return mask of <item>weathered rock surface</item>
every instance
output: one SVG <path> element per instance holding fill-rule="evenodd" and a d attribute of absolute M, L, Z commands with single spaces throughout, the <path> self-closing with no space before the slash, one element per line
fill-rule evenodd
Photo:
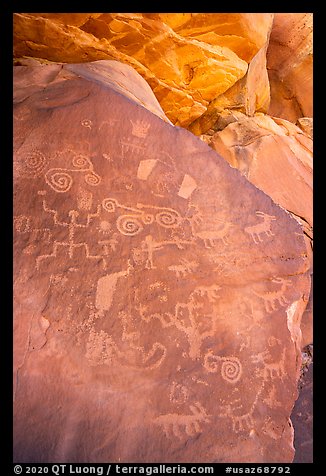
<path fill-rule="evenodd" d="M 312 185 L 312 169 L 313 165 L 312 150 L 312 139 L 295 125 L 288 121 L 262 114 L 249 118 L 243 114 L 237 117 L 233 115 L 232 122 L 222 130 L 215 133 L 207 142 L 234 167 L 238 168 L 243 175 L 255 185 L 269 195 L 277 203 L 295 215 L 302 225 L 307 235 L 312 239 L 313 214 Z"/>
<path fill-rule="evenodd" d="M 270 115 L 286 119 L 295 123 L 299 117 L 313 117 L 313 13 L 278 13 L 274 15 L 274 20 L 267 53 L 267 65 L 271 88 L 271 101 L 269 111 Z"/>
<path fill-rule="evenodd" d="M 196 135 L 204 134 L 211 129 L 223 128 L 226 124 L 222 122 L 226 112 L 228 117 L 235 115 L 239 115 L 244 114 L 248 116 L 252 116 L 257 112 L 267 113 L 270 103 L 270 89 L 269 80 L 266 67 L 266 52 L 268 44 L 268 39 L 265 44 L 252 59 L 249 65 L 246 75 L 225 92 L 210 102 L 205 112 L 188 126 L 188 129 Z"/>
<path fill-rule="evenodd" d="M 313 463 L 313 365 L 312 363 L 304 374 L 301 380 L 300 391 L 300 395 L 295 404 L 292 415 L 292 419 L 295 431 L 295 435 L 294 442 L 296 451 L 293 463 Z"/>
<path fill-rule="evenodd" d="M 154 92 L 168 118 L 175 124 L 187 127 L 210 107 L 209 115 L 227 101 L 235 106 L 239 103 L 248 111 L 259 110 L 266 112 L 269 105 L 269 86 L 266 68 L 266 51 L 274 14 L 263 13 L 259 14 L 242 13 L 226 14 L 148 14 L 135 13 L 72 14 L 16 13 L 14 17 L 14 57 L 29 56 L 43 58 L 53 61 L 72 63 L 104 59 L 115 59 L 133 66 L 146 80 Z M 230 94 L 223 95 L 231 88 Z M 211 103 L 219 97 L 217 103 Z"/>
<path fill-rule="evenodd" d="M 206 137 L 205 141 L 227 160 L 232 166 L 237 168 L 251 182 L 270 196 L 274 201 L 292 214 L 301 225 L 304 233 L 312 272 L 313 260 L 312 254 L 313 242 L 313 185 L 312 180 L 313 160 L 312 139 L 300 129 L 289 121 L 261 114 L 250 118 L 243 114 L 228 113 L 224 111 L 224 124 L 228 119 L 231 123 L 211 136 Z M 312 294 L 302 321 L 303 346 L 311 343 L 313 323 L 312 316 Z"/>
<path fill-rule="evenodd" d="M 148 87 L 129 66 L 102 62 L 93 64 L 15 67 L 14 146 L 14 372 L 14 459 L 23 462 L 290 462 L 293 458 L 293 429 L 289 418 L 296 398 L 300 364 L 300 320 L 310 288 L 309 261 L 300 224 L 199 139 L 184 130 L 170 125 L 155 113 Z M 143 95 L 131 88 L 138 81 L 144 83 Z M 151 112 L 143 105 L 152 104 Z"/>

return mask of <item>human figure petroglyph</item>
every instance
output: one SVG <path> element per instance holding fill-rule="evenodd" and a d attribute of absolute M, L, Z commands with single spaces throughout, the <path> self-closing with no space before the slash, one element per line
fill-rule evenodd
<path fill-rule="evenodd" d="M 285 366 L 286 358 L 285 360 L 286 354 L 286 350 L 285 347 L 282 351 L 280 360 L 275 362 L 268 362 L 271 357 L 270 351 L 264 351 L 255 355 L 251 357 L 252 363 L 262 364 L 264 368 L 260 368 L 256 370 L 257 375 L 262 377 L 264 381 L 271 379 L 278 378 L 282 379 L 286 376 Z"/>
<path fill-rule="evenodd" d="M 252 290 L 253 294 L 257 296 L 263 300 L 266 312 L 270 313 L 278 309 L 277 302 L 280 306 L 284 306 L 289 303 L 288 299 L 286 298 L 284 294 L 288 288 L 292 286 L 292 282 L 290 280 L 280 277 L 276 277 L 272 279 L 273 284 L 274 283 L 282 285 L 277 291 L 272 291 L 264 292 Z"/>
<path fill-rule="evenodd" d="M 175 273 L 177 278 L 182 278 L 191 273 L 195 271 L 198 267 L 198 263 L 197 263 L 193 261 L 189 261 L 186 259 L 180 259 L 180 264 L 174 265 L 169 266 L 168 269 L 173 272 Z"/>
<path fill-rule="evenodd" d="M 71 260 L 74 256 L 75 249 L 84 248 L 87 259 L 103 259 L 102 255 L 91 255 L 88 244 L 84 242 L 76 243 L 74 237 L 76 229 L 84 229 L 88 228 L 92 219 L 99 216 L 101 208 L 99 204 L 95 213 L 88 213 L 87 216 L 86 223 L 78 223 L 79 212 L 75 210 L 70 210 L 68 214 L 70 221 L 66 222 L 60 221 L 58 217 L 58 211 L 51 209 L 47 206 L 45 198 L 43 198 L 42 201 L 43 210 L 52 216 L 54 224 L 68 229 L 68 241 L 59 241 L 55 240 L 53 243 L 52 253 L 39 256 L 36 259 L 36 268 L 39 270 L 41 262 L 44 260 L 57 257 L 57 254 L 60 247 L 68 248 L 68 255 Z M 40 191 L 38 195 L 45 196 L 46 192 Z"/>
<path fill-rule="evenodd" d="M 223 379 L 228 382 L 234 384 L 238 382 L 241 379 L 243 371 L 241 362 L 240 362 L 239 358 L 232 356 L 221 356 L 214 354 L 212 350 L 209 350 L 206 354 L 204 358 L 204 367 L 208 372 L 213 373 L 217 372 L 220 366 L 220 372 Z"/>
<path fill-rule="evenodd" d="M 158 416 L 154 419 L 154 423 L 161 426 L 167 438 L 174 436 L 181 440 L 188 436 L 192 437 L 202 432 L 202 424 L 210 422 L 211 415 L 208 415 L 204 407 L 198 402 L 188 406 L 192 414 L 186 414 L 172 413 Z"/>
<path fill-rule="evenodd" d="M 85 173 L 84 178 L 85 183 L 92 186 L 96 186 L 100 184 L 101 180 L 100 176 L 94 172 L 94 168 L 91 160 L 87 157 L 81 154 L 75 154 L 72 160 L 72 164 L 73 168 L 61 168 L 63 167 L 52 168 L 47 171 L 44 178 L 46 182 L 55 192 L 60 193 L 64 193 L 68 192 L 71 188 L 73 183 L 72 173 L 78 173 L 82 172 Z"/>
<path fill-rule="evenodd" d="M 256 225 L 249 226 L 244 228 L 244 231 L 249 234 L 255 243 L 258 244 L 263 241 L 262 235 L 270 236 L 274 236 L 274 233 L 272 233 L 271 228 L 272 221 L 276 220 L 275 216 L 269 215 L 261 211 L 256 211 L 256 215 L 264 220 Z"/>

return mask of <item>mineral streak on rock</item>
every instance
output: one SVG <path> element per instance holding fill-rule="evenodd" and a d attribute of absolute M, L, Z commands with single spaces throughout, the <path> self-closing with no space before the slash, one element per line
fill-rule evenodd
<path fill-rule="evenodd" d="M 163 116 L 144 80 L 129 66 L 112 61 L 88 64 L 15 66 L 14 147 L 14 283 L 14 349 L 15 353 L 14 460 L 18 462 L 214 462 L 291 462 L 294 456 L 292 427 L 288 421 L 297 395 L 297 384 L 300 368 L 300 314 L 310 290 L 309 261 L 301 225 L 200 139 L 184 129 L 172 126 Z M 138 37 L 138 23 L 155 30 L 154 20 L 131 15 L 93 24 L 109 35 L 110 28 Z M 61 21 L 47 23 L 46 15 L 19 14 L 16 21 L 27 29 L 35 25 L 32 50 L 44 26 L 61 34 L 63 29 Z M 81 18 L 75 15 L 66 32 L 80 34 Z M 164 26 L 161 33 L 169 45 L 172 28 Z M 92 14 L 84 14 L 83 29 L 88 22 L 100 19 Z M 300 166 L 308 177 L 308 150 Z M 205 49 L 209 58 L 217 52 L 214 46 Z M 141 55 L 151 54 L 142 44 Z M 90 40 L 87 33 L 79 48 Z"/>

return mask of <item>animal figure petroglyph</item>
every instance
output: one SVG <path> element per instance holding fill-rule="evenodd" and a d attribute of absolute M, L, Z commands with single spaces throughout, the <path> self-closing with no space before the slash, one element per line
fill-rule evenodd
<path fill-rule="evenodd" d="M 264 381 L 270 378 L 270 379 L 279 378 L 283 379 L 286 374 L 285 367 L 285 362 L 286 350 L 285 347 L 282 351 L 281 357 L 279 361 L 270 363 L 265 361 L 270 359 L 271 355 L 269 351 L 264 351 L 256 355 L 251 357 L 252 363 L 261 363 L 264 367 L 257 372 L 259 376 L 263 377 Z"/>
<path fill-rule="evenodd" d="M 276 291 L 265 292 L 253 291 L 254 294 L 262 299 L 263 299 L 266 311 L 270 313 L 278 309 L 276 304 L 277 302 L 280 306 L 284 306 L 290 302 L 287 299 L 284 294 L 287 289 L 293 285 L 291 281 L 281 277 L 272 278 L 272 282 L 277 284 L 281 284 L 281 288 Z"/>
<path fill-rule="evenodd" d="M 222 289 L 221 286 L 213 284 L 214 285 L 208 286 L 202 286 L 196 287 L 196 288 L 193 293 L 193 295 L 199 294 L 202 297 L 207 297 L 210 303 L 211 302 L 216 302 L 219 297 L 219 296 L 218 292 Z"/>
<path fill-rule="evenodd" d="M 192 204 L 191 208 L 196 211 L 191 217 L 185 218 L 190 224 L 193 236 L 199 238 L 204 241 L 204 246 L 209 249 L 215 246 L 217 241 L 220 240 L 226 245 L 228 244 L 227 236 L 231 230 L 235 225 L 233 223 L 216 218 L 214 223 L 212 223 L 210 229 L 207 229 L 207 223 L 205 226 L 206 229 L 202 229 L 202 224 L 204 220 L 202 216 L 198 207 Z"/>
<path fill-rule="evenodd" d="M 264 390 L 265 382 L 263 381 L 259 389 L 255 394 L 255 398 L 248 411 L 242 414 L 236 414 L 235 412 L 242 409 L 242 405 L 240 399 L 237 399 L 233 402 L 229 402 L 225 404 L 220 406 L 220 409 L 223 411 L 217 416 L 224 417 L 228 417 L 231 419 L 233 431 L 237 433 L 244 431 L 250 432 L 254 425 L 253 418 L 253 413 L 256 407 L 258 401 L 263 390 Z"/>
<path fill-rule="evenodd" d="M 153 261 L 154 252 L 159 250 L 163 248 L 168 245 L 176 245 L 179 249 L 183 249 L 183 244 L 190 244 L 193 242 L 186 240 L 178 240 L 180 239 L 161 241 L 163 242 L 157 242 L 153 239 L 152 235 L 147 235 L 144 240 L 141 244 L 141 251 L 146 254 L 146 261 L 145 265 L 146 269 L 155 269 Z"/>
<path fill-rule="evenodd" d="M 230 222 L 226 222 L 218 229 L 210 230 L 198 231 L 194 233 L 195 236 L 202 239 L 204 242 L 204 246 L 209 249 L 215 246 L 217 240 L 222 240 L 222 241 L 226 246 L 228 243 L 226 238 L 230 230 L 234 225 Z"/>
<path fill-rule="evenodd" d="M 196 270 L 198 266 L 198 263 L 191 261 L 191 262 L 185 259 L 180 259 L 181 263 L 176 265 L 172 265 L 168 267 L 169 270 L 175 273 L 177 278 L 182 278 Z"/>
<path fill-rule="evenodd" d="M 263 241 L 262 236 L 260 236 L 264 234 L 267 236 L 274 236 L 274 232 L 273 234 L 271 230 L 271 225 L 272 221 L 276 220 L 275 216 L 272 216 L 265 213 L 261 211 L 256 211 L 256 215 L 261 218 L 263 219 L 263 221 L 255 225 L 249 226 L 244 228 L 244 231 L 249 234 L 255 243 L 258 244 Z"/>
<path fill-rule="evenodd" d="M 242 431 L 249 431 L 253 428 L 253 424 L 254 425 L 252 416 L 251 411 L 247 412 L 246 414 L 240 415 L 234 415 L 232 411 L 231 405 L 226 405 L 225 408 L 224 406 L 225 410 L 223 413 L 219 414 L 219 416 L 224 417 L 230 417 L 232 422 L 232 428 L 234 432 L 238 433 Z"/>
<path fill-rule="evenodd" d="M 189 406 L 191 414 L 182 414 L 174 413 L 161 415 L 154 419 L 154 423 L 163 427 L 163 430 L 166 437 L 174 436 L 182 440 L 186 436 L 194 436 L 198 433 L 202 432 L 201 424 L 210 422 L 210 416 L 199 402 L 195 402 L 194 404 Z"/>

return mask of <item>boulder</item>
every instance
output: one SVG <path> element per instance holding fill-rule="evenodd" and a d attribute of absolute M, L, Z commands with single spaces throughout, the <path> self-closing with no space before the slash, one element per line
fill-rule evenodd
<path fill-rule="evenodd" d="M 229 101 L 236 104 L 239 95 L 245 97 L 247 109 L 257 108 L 265 112 L 269 104 L 269 88 L 266 67 L 266 49 L 274 15 L 268 13 L 252 14 L 248 13 L 220 14 L 171 14 L 125 13 L 77 14 L 15 13 L 14 18 L 14 57 L 31 56 L 59 62 L 74 63 L 113 59 L 130 65 L 144 77 L 154 92 L 168 118 L 176 125 L 187 127 L 205 112 L 212 101 L 221 96 L 214 110 L 225 100 L 224 93 L 231 88 L 231 93 L 227 96 Z M 246 75 L 245 80 L 239 82 Z"/>
<path fill-rule="evenodd" d="M 129 66 L 109 61 L 87 64 L 15 66 L 14 151 L 14 460 L 21 463 L 182 462 L 292 462 L 294 454 L 291 412 L 296 399 L 301 357 L 300 321 L 310 290 L 309 262 L 302 228 L 299 223 L 202 140 L 165 120 L 145 81 Z"/>

